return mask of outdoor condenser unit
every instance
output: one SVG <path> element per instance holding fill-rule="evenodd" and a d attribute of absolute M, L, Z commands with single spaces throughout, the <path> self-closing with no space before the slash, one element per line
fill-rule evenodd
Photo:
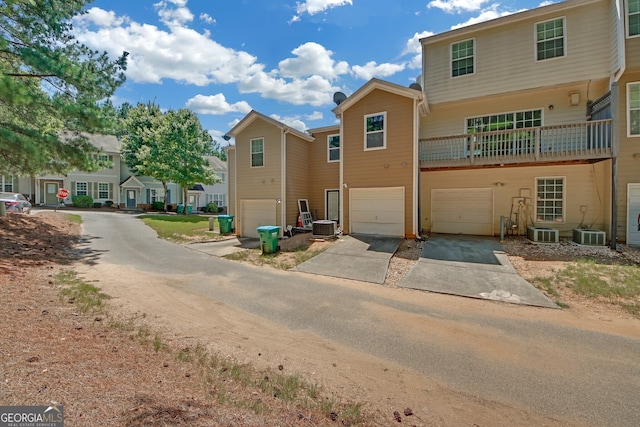
<path fill-rule="evenodd" d="M 606 233 L 603 231 L 592 229 L 573 229 L 573 241 L 579 244 L 583 245 L 600 246 L 604 246 L 606 243 Z"/>
<path fill-rule="evenodd" d="M 559 232 L 557 229 L 545 227 L 533 227 L 529 226 L 527 229 L 527 233 L 528 239 L 533 242 L 540 243 L 559 243 Z"/>
<path fill-rule="evenodd" d="M 319 236 L 334 236 L 336 232 L 336 222 L 329 220 L 319 220 L 312 223 L 312 234 Z"/>

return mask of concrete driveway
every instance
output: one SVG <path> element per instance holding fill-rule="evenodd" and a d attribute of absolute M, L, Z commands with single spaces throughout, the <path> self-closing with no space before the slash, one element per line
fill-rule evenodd
<path fill-rule="evenodd" d="M 455 235 L 432 235 L 427 241 L 418 262 L 398 285 L 402 287 L 470 297 L 552 308 L 559 307 L 520 276 L 516 272 L 498 241 L 491 237 Z"/>

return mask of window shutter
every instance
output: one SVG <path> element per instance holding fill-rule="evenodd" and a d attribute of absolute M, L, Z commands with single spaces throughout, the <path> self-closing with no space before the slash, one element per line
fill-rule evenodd
<path fill-rule="evenodd" d="M 77 195 L 76 182 L 71 181 L 70 186 L 71 184 L 70 193 L 73 195 Z"/>
<path fill-rule="evenodd" d="M 146 203 L 149 204 L 151 203 L 150 189 L 148 187 L 146 190 Z"/>
<path fill-rule="evenodd" d="M 113 198 L 113 183 L 109 183 L 108 198 L 112 200 Z"/>
<path fill-rule="evenodd" d="M 171 199 L 170 195 L 171 195 L 170 189 L 167 189 L 166 196 L 166 203 L 169 204 L 171 203 Z"/>

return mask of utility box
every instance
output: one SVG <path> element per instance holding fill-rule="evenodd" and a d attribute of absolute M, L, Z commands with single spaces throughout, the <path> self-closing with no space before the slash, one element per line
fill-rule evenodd
<path fill-rule="evenodd" d="M 260 237 L 260 241 L 263 254 L 269 254 L 277 252 L 279 248 L 278 246 L 278 242 L 281 226 L 261 226 L 256 229 Z"/>
<path fill-rule="evenodd" d="M 336 222 L 329 220 L 317 220 L 312 223 L 312 234 L 315 236 L 334 236 L 336 233 Z"/>

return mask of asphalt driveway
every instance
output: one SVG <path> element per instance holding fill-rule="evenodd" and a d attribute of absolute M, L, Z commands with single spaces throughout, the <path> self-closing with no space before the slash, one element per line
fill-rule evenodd
<path fill-rule="evenodd" d="M 559 307 L 517 274 L 498 241 L 491 237 L 455 235 L 432 235 L 426 242 L 419 260 L 409 273 L 400 281 L 399 286 L 409 288 L 456 295 L 552 308 Z"/>

